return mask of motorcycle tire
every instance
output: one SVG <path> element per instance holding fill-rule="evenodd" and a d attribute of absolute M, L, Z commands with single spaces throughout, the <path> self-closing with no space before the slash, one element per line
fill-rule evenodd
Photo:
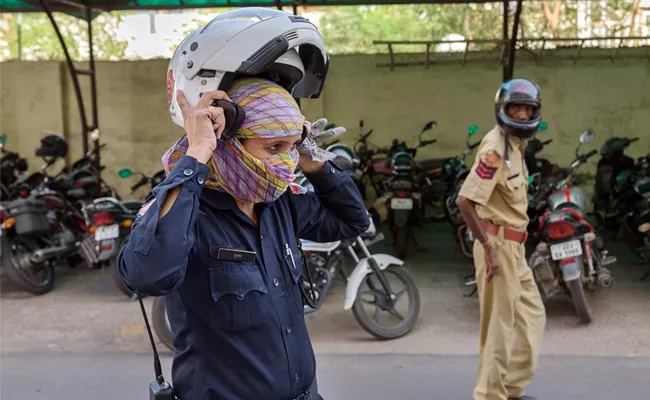
<path fill-rule="evenodd" d="M 567 283 L 569 290 L 576 312 L 578 315 L 579 319 L 582 324 L 588 324 L 592 322 L 592 314 L 582 283 L 581 279 L 575 279 Z"/>
<path fill-rule="evenodd" d="M 404 284 L 409 301 L 408 313 L 401 322 L 394 326 L 388 327 L 381 326 L 366 313 L 362 296 L 358 294 L 352 309 L 354 317 L 364 330 L 379 339 L 386 340 L 396 339 L 405 335 L 411 331 L 417 321 L 420 309 L 420 297 L 418 288 L 416 283 L 408 269 L 402 266 L 391 266 L 382 272 L 395 274 Z M 375 274 L 373 273 L 366 275 L 361 283 L 360 288 Z M 378 279 L 373 280 L 378 282 Z"/>
<path fill-rule="evenodd" d="M 398 257 L 402 260 L 406 258 L 407 249 L 408 245 L 408 228 L 404 227 L 394 227 L 394 249 Z"/>
<path fill-rule="evenodd" d="M 40 247 L 35 241 L 29 238 L 17 236 L 11 239 L 11 244 L 7 239 L 3 239 L 2 260 L 2 265 L 6 267 L 6 271 L 9 278 L 14 284 L 23 290 L 35 295 L 43 295 L 54 289 L 54 269 L 51 263 L 45 262 L 36 265 L 32 264 L 31 268 L 36 269 L 41 269 L 43 273 L 44 279 L 34 280 L 27 276 L 21 267 L 18 260 L 25 253 L 30 253 L 36 250 Z M 14 252 L 12 243 L 20 249 L 18 252 Z"/>
<path fill-rule="evenodd" d="M 152 322 L 153 328 L 160 341 L 170 350 L 174 350 L 172 335 L 166 312 L 165 299 L 164 297 L 155 297 L 152 308 Z"/>
<path fill-rule="evenodd" d="M 137 298 L 136 294 L 124 283 L 119 275 L 117 266 L 114 262 L 110 267 L 112 269 L 111 274 L 114 282 L 119 291 L 126 296 L 134 300 Z"/>
<path fill-rule="evenodd" d="M 126 296 L 133 300 L 137 299 L 137 295 L 124 283 L 119 275 L 117 263 L 117 253 L 111 261 L 110 269 L 112 268 L 111 274 L 114 282 L 119 291 Z M 121 241 L 120 249 L 125 245 L 128 240 L 128 236 Z M 146 296 L 142 295 L 140 296 L 144 298 Z"/>

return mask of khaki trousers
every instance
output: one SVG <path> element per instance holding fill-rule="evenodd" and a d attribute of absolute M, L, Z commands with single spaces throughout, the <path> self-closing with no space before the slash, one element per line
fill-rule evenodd
<path fill-rule="evenodd" d="M 523 244 L 504 239 L 501 228 L 498 236 L 488 235 L 495 250 L 500 267 L 496 275 L 490 283 L 485 282 L 486 268 L 483 246 L 476 240 L 473 251 L 480 304 L 480 347 L 478 377 L 473 396 L 473 400 L 504 400 L 521 397 L 525 394 L 525 389 L 531 381 L 536 368 L 546 319 L 545 309 L 531 270 L 528 266 L 525 257 L 525 248 Z"/>

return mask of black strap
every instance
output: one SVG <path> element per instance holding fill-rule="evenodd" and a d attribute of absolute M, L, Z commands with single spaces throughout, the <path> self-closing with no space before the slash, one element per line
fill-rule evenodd
<path fill-rule="evenodd" d="M 288 199 L 294 231 L 296 236 L 297 246 L 301 257 L 303 274 L 302 275 L 299 282 L 304 302 L 313 309 L 315 309 L 317 305 L 317 299 L 315 294 L 313 281 L 307 265 L 306 257 L 302 248 L 302 244 L 299 237 L 298 218 L 297 210 L 291 189 L 289 188 L 286 192 L 288 195 Z M 305 280 L 306 275 L 308 283 L 308 288 L 305 287 L 307 283 Z"/>

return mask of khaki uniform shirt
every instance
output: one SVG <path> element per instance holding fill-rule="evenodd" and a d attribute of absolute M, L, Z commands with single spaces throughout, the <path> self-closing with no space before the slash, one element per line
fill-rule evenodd
<path fill-rule="evenodd" d="M 509 162 L 505 161 L 505 147 L 506 137 L 499 127 L 495 126 L 482 140 L 477 152 L 476 159 L 461 189 L 459 194 L 477 204 L 476 210 L 480 220 L 489 221 L 496 225 L 506 226 L 519 231 L 525 231 L 529 221 L 527 213 L 528 203 L 528 172 L 525 165 L 524 156 L 526 141 L 513 137 L 509 137 L 509 146 L 508 150 Z"/>

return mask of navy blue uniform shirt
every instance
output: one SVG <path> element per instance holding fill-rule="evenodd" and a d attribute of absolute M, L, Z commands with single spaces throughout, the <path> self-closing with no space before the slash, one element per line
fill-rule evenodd
<path fill-rule="evenodd" d="M 155 200 L 133 224 L 129 241 L 120 252 L 118 259 L 119 275 L 130 288 L 140 293 L 153 296 L 166 296 L 166 304 L 175 346 L 172 376 L 176 394 L 182 400 L 292 400 L 307 390 L 315 379 L 315 358 L 303 314 L 303 302 L 299 288 L 302 265 L 296 237 L 323 242 L 352 238 L 365 231 L 369 225 L 368 215 L 359 192 L 351 178 L 329 161 L 319 173 L 306 175 L 316 191 L 301 195 L 285 194 L 273 203 L 256 205 L 258 227 L 239 209 L 231 196 L 224 192 L 202 189 L 210 170 L 191 156 L 183 156 L 163 183 L 154 189 Z M 229 261 L 218 258 L 219 249 L 232 249 L 256 252 L 255 261 Z M 179 185 L 182 189 L 171 210 L 160 220 L 160 207 L 168 192 Z M 298 236 L 294 230 L 288 195 L 293 196 L 298 218 Z"/>

